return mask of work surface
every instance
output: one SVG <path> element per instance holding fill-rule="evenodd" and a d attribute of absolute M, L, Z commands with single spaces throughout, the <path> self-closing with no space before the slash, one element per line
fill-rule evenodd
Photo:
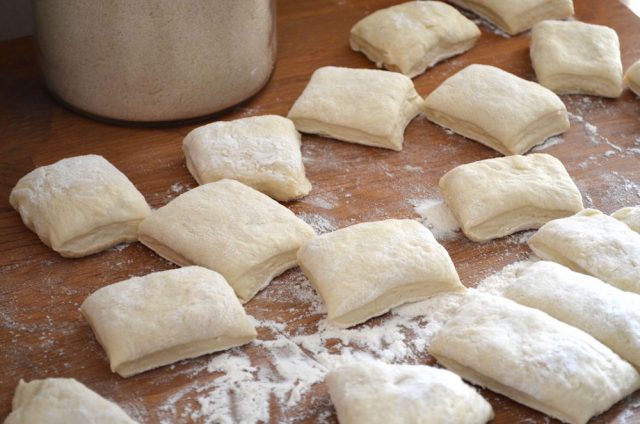
<path fill-rule="evenodd" d="M 0 420 L 7 416 L 17 381 L 57 376 L 73 377 L 123 406 L 135 419 L 148 422 L 215 422 L 232 411 L 236 420 L 271 417 L 271 422 L 335 422 L 335 414 L 322 379 L 322 361 L 328 354 L 366 351 L 391 362 L 432 364 L 419 335 L 407 330 L 396 315 L 388 314 L 352 330 L 338 331 L 326 326 L 321 302 L 297 268 L 284 274 L 245 306 L 259 328 L 260 341 L 227 353 L 208 355 L 125 379 L 111 373 L 105 355 L 78 311 L 79 304 L 96 289 L 132 276 L 174 267 L 138 243 L 122 246 L 82 259 L 66 260 L 44 246 L 24 225 L 7 200 L 15 181 L 34 168 L 67 157 L 91 153 L 102 154 L 129 177 L 155 209 L 196 184 L 185 167 L 181 146 L 182 139 L 195 125 L 156 129 L 128 128 L 99 123 L 77 115 L 56 104 L 46 93 L 36 63 L 31 38 L 0 42 Z M 498 156 L 493 150 L 456 135 L 452 135 L 420 116 L 407 127 L 402 153 L 360 146 L 304 134 L 302 152 L 313 191 L 303 200 L 286 205 L 321 231 L 384 218 L 418 218 L 414 205 L 438 197 L 437 179 L 456 165 Z M 561 96 L 571 114 L 571 129 L 538 150 L 560 157 L 583 194 L 585 204 L 609 213 L 623 206 L 640 204 L 640 100 L 627 90 L 616 100 L 584 96 Z M 286 114 L 316 68 L 326 65 L 373 68 L 372 63 L 348 48 L 349 27 L 366 15 L 393 2 L 386 0 L 280 1 L 278 13 L 278 62 L 271 82 L 254 98 L 217 118 L 227 120 L 261 114 Z M 492 64 L 527 79 L 535 78 L 528 55 L 529 33 L 507 39 L 483 23 L 481 40 L 471 51 L 440 64 L 414 80 L 419 93 L 425 96 L 446 78 L 471 63 Z M 460 234 L 444 242 L 465 285 L 471 286 L 507 264 L 531 255 L 522 234 L 483 244 L 471 243 Z M 612 26 L 620 36 L 624 69 L 640 57 L 640 19 L 617 1 L 575 0 L 577 20 Z M 550 419 L 487 390 L 483 392 L 496 411 L 495 423 L 544 423 Z M 593 422 L 640 422 L 640 392 L 619 403 Z"/>

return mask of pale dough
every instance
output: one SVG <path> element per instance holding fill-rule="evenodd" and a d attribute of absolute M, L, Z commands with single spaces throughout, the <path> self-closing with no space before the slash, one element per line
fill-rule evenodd
<path fill-rule="evenodd" d="M 36 233 L 45 244 L 65 257 L 81 257 L 98 252 L 122 242 L 136 241 L 138 224 L 150 213 L 150 208 L 142 195 L 129 180 L 129 179 L 102 156 L 94 155 L 87 155 L 63 159 L 53 164 L 37 168 L 21 178 L 11 192 L 9 202 L 20 214 L 23 221 L 27 227 Z"/>
<path fill-rule="evenodd" d="M 12 411 L 6 419 L 3 424 L 136 424 L 118 405 L 102 397 L 75 379 L 61 378 L 48 378 L 41 380 L 33 380 L 27 383 L 21 379 L 18 385 L 12 403 Z"/>
<path fill-rule="evenodd" d="M 573 0 L 449 0 L 449 2 L 469 10 L 486 19 L 508 33 L 514 35 L 527 30 L 534 26 L 538 22 L 550 19 L 564 19 L 574 14 Z"/>
<path fill-rule="evenodd" d="M 503 296 L 526 306 L 538 309 L 557 319 L 582 330 L 589 334 L 610 348 L 624 359 L 640 370 L 640 295 L 619 290 L 593 277 L 573 271 L 557 263 L 546 261 L 540 261 L 517 272 L 513 278 L 509 278 L 492 292 Z"/>
<path fill-rule="evenodd" d="M 443 176 L 439 183 L 441 192 L 446 202 L 456 218 L 466 236 L 473 241 L 481 242 L 505 236 L 515 232 L 539 227 L 550 220 L 571 215 L 583 209 L 581 194 L 561 162 L 549 154 L 531 154 L 526 156 L 519 155 L 489 159 L 458 166 Z"/>
<path fill-rule="evenodd" d="M 640 59 L 632 65 L 627 70 L 624 76 L 624 82 L 636 95 L 640 96 Z"/>
<path fill-rule="evenodd" d="M 616 31 L 609 27 L 574 21 L 542 21 L 532 28 L 530 55 L 537 79 L 540 84 L 559 94 L 585 94 L 609 97 L 618 97 L 623 89 L 623 72 L 620 53 L 620 45 Z"/>
<path fill-rule="evenodd" d="M 447 370 L 421 365 L 390 365 L 380 362 L 355 362 L 340 366 L 330 372 L 326 377 L 332 402 L 335 406 L 340 424 L 411 424 L 418 423 L 441 424 L 484 424 L 494 417 L 491 405 L 470 386 L 466 384 L 455 374 Z"/>
<path fill-rule="evenodd" d="M 446 80 L 427 97 L 424 104 L 426 116 L 433 122 L 471 139 L 478 141 L 506 155 L 525 153 L 533 147 L 544 142 L 547 138 L 565 131 L 570 127 L 566 107 L 556 94 L 536 83 L 525 80 L 493 66 L 474 64 L 465 68 Z"/>
<path fill-rule="evenodd" d="M 345 328 L 361 323 L 375 316 L 381 315 L 398 305 L 427 298 L 441 292 L 450 291 L 461 292 L 465 289 L 446 250 L 435 239 L 428 229 L 416 221 L 392 219 L 358 224 L 316 237 L 303 245 L 298 253 L 299 265 L 327 306 L 329 320 L 337 326 Z"/>
<path fill-rule="evenodd" d="M 626 224 L 630 228 L 634 231 L 640 233 L 640 204 L 639 206 L 627 207 L 622 208 L 611 214 L 612 217 Z"/>
<path fill-rule="evenodd" d="M 198 183 L 203 184 L 227 178 L 237 180 L 280 201 L 286 201 L 299 198 L 309 193 L 311 189 L 311 184 L 306 177 L 300 149 L 301 145 L 300 135 L 296 130 L 294 125 L 289 119 L 274 115 L 268 115 L 245 118 L 227 122 L 223 121 L 215 122 L 192 130 L 184 139 L 183 146 L 187 167 Z"/>
<path fill-rule="evenodd" d="M 605 411 L 614 404 L 640 387 L 640 376 L 634 368 L 605 346 L 583 331 L 563 323 L 538 310 L 523 306 L 502 297 L 476 293 L 468 299 L 436 335 L 428 351 L 444 366 L 471 382 L 487 388 L 568 423 L 584 424 L 593 416 Z"/>
<path fill-rule="evenodd" d="M 164 365 L 245 344 L 255 339 L 257 334 L 233 290 L 220 274 L 202 267 L 191 266 L 165 271 L 152 273 L 142 277 L 136 277 L 101 288 L 89 296 L 81 305 L 80 310 L 90 324 L 98 340 L 105 350 L 109 359 L 112 371 L 127 377 Z"/>
<path fill-rule="evenodd" d="M 276 276 L 288 269 L 296 266 L 296 252 L 305 241 L 315 236 L 314 230 L 285 207 L 262 193 L 234 180 L 222 180 L 203 185 L 182 194 L 163 207 L 155 211 L 139 225 L 139 240 L 163 257 L 179 265 L 200 265 L 221 273 L 234 289 L 242 302 L 247 302 Z"/>
<path fill-rule="evenodd" d="M 596 210 L 586 209 L 573 216 L 550 221 L 539 229 L 528 241 L 530 247 L 539 257 L 559 263 L 579 272 L 592 275 L 622 290 L 640 293 L 640 235 L 621 222 Z"/>
<path fill-rule="evenodd" d="M 437 1 L 413 1 L 375 11 L 355 24 L 350 33 L 350 45 L 353 50 L 362 52 L 379 67 L 401 72 L 411 78 L 415 77 L 442 60 L 462 53 L 473 47 L 481 34 L 477 26 L 454 8 L 445 3 Z"/>
<path fill-rule="evenodd" d="M 395 150 L 402 150 L 405 126 L 419 113 L 424 100 L 416 91 L 411 79 L 398 73 L 379 70 L 355 69 L 328 66 L 317 69 L 313 74 L 308 84 L 289 112 L 288 117 L 294 122 L 297 129 L 302 132 L 322 135 L 344 141 Z"/>

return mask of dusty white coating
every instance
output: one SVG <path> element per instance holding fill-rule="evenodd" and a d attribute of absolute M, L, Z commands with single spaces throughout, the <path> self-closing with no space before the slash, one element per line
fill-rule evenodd
<path fill-rule="evenodd" d="M 430 230 L 435 238 L 440 241 L 451 239 L 456 237 L 460 228 L 454 215 L 443 200 L 435 199 L 424 199 L 422 200 L 414 201 L 414 211 L 420 215 L 422 219 L 422 223 Z"/>

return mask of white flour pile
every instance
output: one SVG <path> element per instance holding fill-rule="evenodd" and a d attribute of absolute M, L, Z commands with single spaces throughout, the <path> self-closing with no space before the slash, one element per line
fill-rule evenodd
<path fill-rule="evenodd" d="M 317 234 L 322 234 L 334 231 L 337 229 L 336 221 L 332 218 L 318 214 L 310 213 L 303 213 L 298 214 L 297 216 L 311 226 L 315 230 Z"/>
<path fill-rule="evenodd" d="M 410 202 L 414 205 L 415 212 L 419 214 L 422 218 L 421 222 L 431 231 L 437 240 L 447 240 L 455 238 L 459 235 L 459 226 L 453 214 L 444 201 L 437 199 L 424 199 Z"/>
<path fill-rule="evenodd" d="M 476 287 L 476 291 L 490 294 L 499 295 L 504 291 L 504 287 L 526 268 L 527 268 L 539 260 L 537 257 L 533 256 L 529 258 L 529 259 L 513 263 L 504 267 L 503 269 L 479 282 Z"/>

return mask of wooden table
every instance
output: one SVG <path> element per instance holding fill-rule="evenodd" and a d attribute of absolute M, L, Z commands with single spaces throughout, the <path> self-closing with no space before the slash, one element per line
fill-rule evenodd
<path fill-rule="evenodd" d="M 136 418 L 149 422 L 187 422 L 197 404 L 194 382 L 206 383 L 219 377 L 219 373 L 200 372 L 215 354 L 123 379 L 110 372 L 106 358 L 77 309 L 86 296 L 98 288 L 129 277 L 173 267 L 138 243 L 76 260 L 66 260 L 44 246 L 32 232 L 28 231 L 8 202 L 9 192 L 19 178 L 34 168 L 70 156 L 92 153 L 104 155 L 130 178 L 155 209 L 196 183 L 185 168 L 180 141 L 195 125 L 157 129 L 122 127 L 96 122 L 73 113 L 54 102 L 45 90 L 36 63 L 32 38 L 0 42 L 0 340 L 0 418 L 7 415 L 17 380 L 61 376 L 75 377 L 103 395 L 120 403 Z M 318 217 L 338 228 L 358 222 L 394 217 L 418 218 L 411 201 L 437 197 L 438 177 L 456 165 L 497 156 L 495 151 L 456 135 L 451 135 L 420 117 L 407 127 L 403 152 L 370 148 L 307 135 L 303 136 L 303 155 L 314 192 L 304 200 L 287 204 L 295 213 Z M 582 96 L 562 96 L 572 116 L 572 125 L 561 142 L 543 150 L 561 159 L 583 193 L 585 203 L 609 213 L 625 205 L 640 204 L 640 100 L 627 90 L 616 100 Z M 387 0 L 281 0 L 278 12 L 278 63 L 272 80 L 258 96 L 218 118 L 226 120 L 268 113 L 285 115 L 315 69 L 325 65 L 372 68 L 370 61 L 348 49 L 348 30 L 359 18 L 394 2 Z M 471 63 L 493 64 L 528 80 L 534 78 L 528 55 L 529 34 L 504 39 L 483 24 L 481 41 L 470 52 L 442 63 L 414 80 L 419 92 L 425 96 L 447 77 Z M 509 263 L 526 258 L 531 252 L 513 237 L 477 245 L 461 236 L 443 243 L 450 253 L 465 284 L 470 286 Z M 300 314 L 303 308 L 287 295 L 286 285 L 301 275 L 294 270 L 285 274 L 247 305 L 247 311 L 259 320 L 269 319 L 285 325 L 283 332 L 313 332 L 322 314 Z M 575 0 L 577 20 L 612 26 L 620 36 L 624 68 L 640 58 L 640 20 L 618 1 Z M 294 416 L 271 404 L 272 421 L 336 422 L 325 384 L 317 384 L 304 396 Z M 484 394 L 496 410 L 496 423 L 541 423 L 550 421 L 542 415 L 486 390 Z M 593 422 L 640 422 L 640 393 L 635 393 Z M 238 350 L 261 362 L 262 351 L 251 344 Z M 260 329 L 260 338 L 270 338 L 268 330 Z M 372 326 L 385 321 L 385 317 L 373 320 Z M 426 354 L 419 362 L 433 363 Z"/>

